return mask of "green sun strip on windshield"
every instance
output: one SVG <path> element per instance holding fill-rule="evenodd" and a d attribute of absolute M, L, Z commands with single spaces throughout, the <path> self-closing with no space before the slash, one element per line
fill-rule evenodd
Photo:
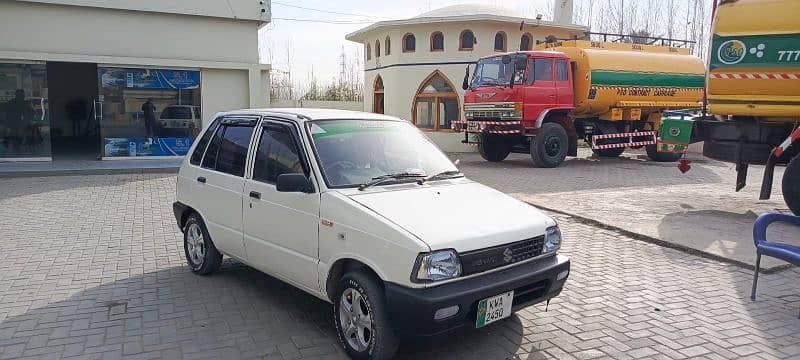
<path fill-rule="evenodd" d="M 372 132 L 387 132 L 398 131 L 399 129 L 391 123 L 384 121 L 342 121 L 338 122 L 331 122 L 311 123 L 311 134 L 314 139 L 355 133 Z"/>

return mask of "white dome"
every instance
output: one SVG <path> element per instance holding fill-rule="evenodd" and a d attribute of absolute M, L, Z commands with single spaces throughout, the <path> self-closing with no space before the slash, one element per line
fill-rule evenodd
<path fill-rule="evenodd" d="M 465 16 L 484 15 L 493 16 L 514 17 L 523 18 L 524 16 L 517 11 L 497 6 L 480 4 L 462 4 L 458 5 L 452 5 L 426 12 L 414 17 L 415 18 L 435 18 L 448 17 Z"/>

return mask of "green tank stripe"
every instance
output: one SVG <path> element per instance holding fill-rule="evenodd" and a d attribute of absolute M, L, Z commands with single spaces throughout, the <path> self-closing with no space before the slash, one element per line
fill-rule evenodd
<path fill-rule="evenodd" d="M 705 83 L 705 74 L 660 73 L 637 72 L 621 71 L 593 70 L 591 73 L 591 82 L 593 86 L 629 86 L 652 87 L 671 87 L 694 88 L 703 88 Z"/>

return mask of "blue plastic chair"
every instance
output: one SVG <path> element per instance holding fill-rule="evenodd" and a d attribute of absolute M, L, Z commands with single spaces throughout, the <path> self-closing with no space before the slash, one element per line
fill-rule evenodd
<path fill-rule="evenodd" d="M 800 216 L 796 216 L 778 213 L 767 213 L 759 216 L 754 223 L 753 233 L 753 237 L 757 253 L 755 268 L 753 285 L 751 295 L 751 300 L 755 300 L 761 257 L 763 255 L 772 257 L 783 260 L 795 265 L 800 266 L 800 247 L 788 244 L 767 241 L 766 236 L 767 227 L 774 222 L 784 222 L 800 227 Z M 797 317 L 800 318 L 800 313 Z"/>

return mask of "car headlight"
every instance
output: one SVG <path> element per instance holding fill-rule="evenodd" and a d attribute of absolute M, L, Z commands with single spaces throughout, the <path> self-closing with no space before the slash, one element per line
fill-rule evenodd
<path fill-rule="evenodd" d="M 411 278 L 412 282 L 419 283 L 431 282 L 454 278 L 460 276 L 461 272 L 461 265 L 457 253 L 453 250 L 441 250 L 433 252 L 420 254 L 417 258 Z"/>
<path fill-rule="evenodd" d="M 547 228 L 545 235 L 544 249 L 545 253 L 556 252 L 560 248 L 562 239 L 561 233 L 558 225 Z"/>

